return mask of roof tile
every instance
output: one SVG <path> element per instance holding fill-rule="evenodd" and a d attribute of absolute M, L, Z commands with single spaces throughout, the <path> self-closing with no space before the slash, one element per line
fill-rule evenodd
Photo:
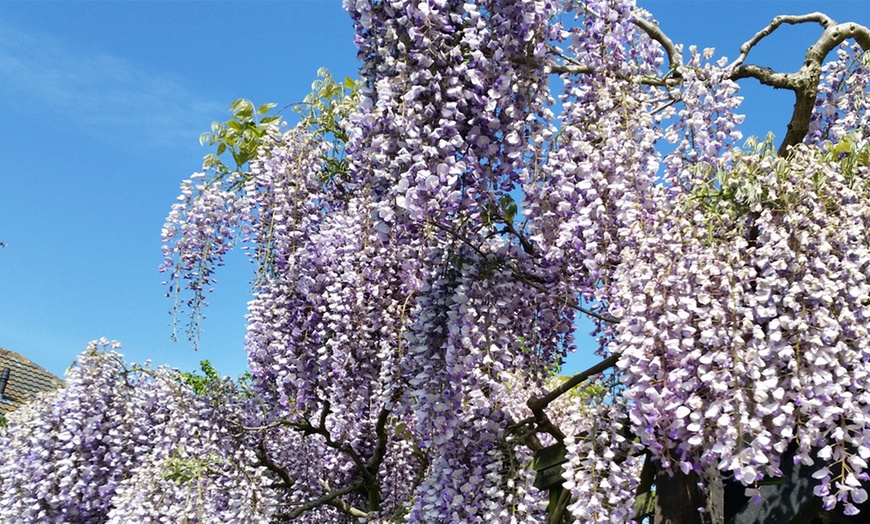
<path fill-rule="evenodd" d="M 4 368 L 10 368 L 10 376 L 2 398 L 0 402 L 0 414 L 6 414 L 35 397 L 38 393 L 58 389 L 64 386 L 64 381 L 58 377 L 19 354 L 0 347 L 0 374 Z"/>

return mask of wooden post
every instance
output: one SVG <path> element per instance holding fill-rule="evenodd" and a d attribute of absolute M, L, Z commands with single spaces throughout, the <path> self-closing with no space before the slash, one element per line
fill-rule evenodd
<path fill-rule="evenodd" d="M 657 475 L 656 482 L 655 524 L 704 524 L 699 509 L 705 507 L 705 498 L 698 486 L 698 477 L 693 471 L 686 475 L 680 471 L 671 476 L 660 470 Z"/>

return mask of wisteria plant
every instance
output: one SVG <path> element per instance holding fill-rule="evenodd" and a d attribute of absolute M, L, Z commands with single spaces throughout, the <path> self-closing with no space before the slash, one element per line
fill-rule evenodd
<path fill-rule="evenodd" d="M 356 31 L 361 79 L 340 83 L 324 71 L 291 127 L 245 100 L 233 104 L 234 118 L 203 137 L 219 149 L 183 187 L 164 228 L 165 266 L 177 310 L 187 309 L 194 337 L 215 269 L 237 243 L 249 244 L 256 269 L 245 344 L 251 376 L 237 384 L 204 367 L 205 377 L 125 364 L 118 353 L 93 346 L 70 373 L 66 388 L 12 414 L 0 442 L 0 519 L 10 522 L 611 523 L 726 522 L 736 510 L 724 501 L 723 485 L 756 504 L 770 481 L 793 482 L 784 472 L 803 467 L 824 512 L 854 516 L 868 499 L 870 444 L 870 124 L 868 95 L 870 30 L 856 23 L 838 24 L 821 13 L 778 17 L 743 44 L 732 62 L 708 49 L 677 46 L 633 0 L 344 0 Z M 772 138 L 743 140 L 738 81 L 748 78 L 795 93 L 796 109 L 778 146 Z M 784 24 L 817 24 L 821 33 L 798 72 L 784 73 L 746 62 L 754 46 Z M 558 376 L 581 317 L 595 321 L 600 363 L 572 377 Z M 542 485 L 542 455 L 555 448 L 560 454 L 558 482 Z M 235 168 L 219 161 L 223 151 L 233 152 Z"/>

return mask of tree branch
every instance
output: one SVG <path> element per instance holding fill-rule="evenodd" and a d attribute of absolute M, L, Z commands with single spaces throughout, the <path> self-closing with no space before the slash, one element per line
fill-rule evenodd
<path fill-rule="evenodd" d="M 589 378 L 602 372 L 614 366 L 618 360 L 619 354 L 612 354 L 612 355 L 595 365 L 573 376 L 558 387 L 543 397 L 533 397 L 527 402 L 527 406 L 535 413 L 543 410 L 554 400 L 572 389 Z"/>
<path fill-rule="evenodd" d="M 870 28 L 854 23 L 836 24 L 832 19 L 821 13 L 812 13 L 805 15 L 775 17 L 772 22 L 740 47 L 741 54 L 730 67 L 734 68 L 730 79 L 754 78 L 769 86 L 788 89 L 795 93 L 796 100 L 792 116 L 787 126 L 787 133 L 778 150 L 779 156 L 785 156 L 790 147 L 801 143 L 808 132 L 821 74 L 822 64 L 829 52 L 848 39 L 855 39 L 865 51 L 870 50 Z M 824 28 L 822 35 L 807 51 L 804 62 L 800 69 L 793 73 L 779 73 L 771 69 L 743 63 L 752 48 L 784 23 L 795 24 L 815 21 Z"/>
<path fill-rule="evenodd" d="M 642 76 L 632 77 L 624 75 L 615 75 L 625 80 L 635 80 L 640 83 L 646 85 L 662 87 L 672 87 L 680 84 L 680 79 L 675 77 L 662 78 L 640 75 Z M 545 66 L 547 72 L 557 74 L 590 74 L 595 72 L 595 69 L 589 66 L 581 65 L 576 65 L 554 64 L 552 63 Z"/>
<path fill-rule="evenodd" d="M 795 90 L 796 86 L 793 74 L 779 73 L 769 68 L 748 64 L 739 66 L 731 73 L 730 80 L 737 80 L 747 78 L 756 78 L 761 84 L 773 87 L 776 89 L 784 89 Z"/>
<path fill-rule="evenodd" d="M 784 23 L 794 25 L 802 23 L 810 23 L 815 22 L 820 24 L 824 30 L 836 23 L 832 19 L 820 12 L 816 12 L 803 15 L 788 15 L 778 16 L 773 19 L 770 24 L 761 30 L 739 48 L 740 54 L 738 57 L 729 67 L 738 67 L 744 62 L 748 54 L 754 46 L 758 44 L 762 39 L 768 36 L 780 26 Z"/>
<path fill-rule="evenodd" d="M 386 455 L 389 438 L 388 440 L 387 424 L 391 410 L 384 406 L 379 413 L 375 427 L 375 433 L 377 438 L 377 442 L 371 458 L 364 467 L 365 471 L 363 474 L 365 490 L 368 496 L 368 507 L 369 511 L 376 511 L 380 509 L 381 499 L 380 486 L 377 481 L 377 473 Z M 391 405 L 399 401 L 402 393 L 402 389 L 398 388 L 391 396 L 390 401 Z"/>
<path fill-rule="evenodd" d="M 284 520 L 293 520 L 305 512 L 316 508 L 325 504 L 331 505 L 355 517 L 364 518 L 368 516 L 368 514 L 349 505 L 345 502 L 336 499 L 340 497 L 358 490 L 362 488 L 362 483 L 358 482 L 354 482 L 343 488 L 334 490 L 316 499 L 300 505 L 290 512 L 276 515 L 277 518 Z"/>
<path fill-rule="evenodd" d="M 772 21 L 741 46 L 738 58 L 728 66 L 732 71 L 731 80 L 754 78 L 764 85 L 794 91 L 796 99 L 792 116 L 787 126 L 787 132 L 778 150 L 779 156 L 785 156 L 789 148 L 803 141 L 807 134 L 818 89 L 822 64 L 829 52 L 846 40 L 853 39 L 866 51 L 870 50 L 870 29 L 857 23 L 838 24 L 824 13 L 815 12 L 803 15 L 787 15 L 775 17 Z M 807 51 L 804 63 L 798 71 L 791 73 L 778 72 L 768 68 L 744 63 L 750 52 L 757 44 L 784 24 L 794 25 L 804 23 L 818 23 L 824 30 L 819 39 Z M 676 47 L 673 43 L 656 24 L 639 17 L 634 20 L 634 24 L 662 46 L 667 54 L 671 69 L 680 64 Z M 596 69 L 574 62 L 569 64 L 550 64 L 545 67 L 549 72 L 561 74 L 591 74 Z M 640 76 L 634 79 L 643 84 L 670 87 L 679 84 L 679 78 L 661 78 Z"/>
<path fill-rule="evenodd" d="M 656 24 L 640 17 L 636 17 L 632 22 L 652 39 L 660 44 L 664 49 L 668 59 L 669 70 L 673 70 L 681 64 L 681 59 L 673 42 Z M 572 62 L 571 64 L 550 64 L 545 67 L 548 72 L 558 74 L 590 74 L 596 70 L 592 67 L 581 64 L 576 61 L 565 56 L 559 52 L 553 52 L 554 54 Z M 666 87 L 671 87 L 679 83 L 678 78 L 668 78 L 662 79 L 654 77 L 641 76 L 636 78 L 641 84 Z"/>
<path fill-rule="evenodd" d="M 418 470 L 417 471 L 412 482 L 409 492 L 413 493 L 422 482 L 428 470 L 430 463 L 427 455 L 414 443 L 412 443 L 412 452 L 420 461 Z"/>
<path fill-rule="evenodd" d="M 306 419 L 304 422 L 296 423 L 290 423 L 289 425 L 306 435 L 316 434 L 321 435 L 324 439 L 324 443 L 329 447 L 347 455 L 357 468 L 364 481 L 367 485 L 371 483 L 376 483 L 376 479 L 368 469 L 354 448 L 345 442 L 337 442 L 333 440 L 330 433 L 325 427 L 326 419 L 331 410 L 329 401 L 324 401 L 324 405 L 321 411 L 318 426 L 312 425 L 310 421 Z"/>
<path fill-rule="evenodd" d="M 658 25 L 642 18 L 636 17 L 634 20 L 634 24 L 645 32 L 654 40 L 658 42 L 664 49 L 667 55 L 669 63 L 669 69 L 673 69 L 677 66 L 681 65 L 681 59 L 673 42 L 659 27 Z"/>
<path fill-rule="evenodd" d="M 502 233 L 510 234 L 516 237 L 520 243 L 525 253 L 534 258 L 538 258 L 539 256 L 531 242 L 514 227 L 513 224 L 509 223 L 505 220 L 504 222 L 504 227 L 501 232 Z"/>
<path fill-rule="evenodd" d="M 289 426 L 306 435 L 322 435 L 326 446 L 346 455 L 355 464 L 358 474 L 357 478 L 346 487 L 333 491 L 324 482 L 324 487 L 329 493 L 313 501 L 303 504 L 290 513 L 279 515 L 281 519 L 292 520 L 304 512 L 324 504 L 331 505 L 349 515 L 360 518 L 368 517 L 368 513 L 352 506 L 338 497 L 356 491 L 363 491 L 367 495 L 369 512 L 379 510 L 381 502 L 380 486 L 377 477 L 377 472 L 385 457 L 389 440 L 387 425 L 391 411 L 385 407 L 379 412 L 375 427 L 377 442 L 371 458 L 366 464 L 352 446 L 344 442 L 335 441 L 325 426 L 328 415 L 331 411 L 330 402 L 324 401 L 317 425 L 313 424 L 307 418 L 302 422 L 284 422 Z M 261 452 L 258 456 L 261 465 L 275 472 L 284 482 L 276 487 L 283 487 L 292 481 L 285 471 L 270 461 L 266 456 L 264 444 L 260 442 Z M 396 402 L 401 394 L 401 390 L 397 390 L 391 397 L 391 402 Z"/>
<path fill-rule="evenodd" d="M 615 324 L 620 323 L 619 319 L 610 316 L 597 313 L 581 306 L 573 301 L 566 299 L 565 305 L 579 312 L 606 323 Z M 546 293 L 551 293 L 544 286 L 534 280 L 533 276 L 527 274 L 521 271 L 517 268 L 512 268 L 514 272 L 514 276 L 521 282 L 539 291 Z"/>
<path fill-rule="evenodd" d="M 340 498 L 336 498 L 325 503 L 330 505 L 351 516 L 354 517 L 363 519 L 368 517 L 368 513 L 367 513 L 352 506 Z"/>
<path fill-rule="evenodd" d="M 620 355 L 614 354 L 601 362 L 573 376 L 551 392 L 541 397 L 532 397 L 527 401 L 527 405 L 532 412 L 533 416 L 508 426 L 508 430 L 516 430 L 525 425 L 535 425 L 529 433 L 519 436 L 525 442 L 536 433 L 546 432 L 552 436 L 559 442 L 563 442 L 567 436 L 548 418 L 544 410 L 557 398 L 591 377 L 598 374 L 615 365 Z M 539 444 L 527 444 L 531 450 L 538 448 Z"/>
<path fill-rule="evenodd" d="M 562 74 L 588 74 L 592 73 L 596 70 L 590 66 L 582 65 L 549 64 L 545 67 L 549 73 Z"/>
<path fill-rule="evenodd" d="M 256 455 L 259 462 L 254 465 L 265 467 L 277 475 L 281 480 L 282 482 L 272 485 L 273 488 L 288 489 L 293 489 L 294 481 L 290 476 L 285 469 L 279 466 L 268 457 L 264 440 L 259 440 L 257 447 L 257 453 Z"/>

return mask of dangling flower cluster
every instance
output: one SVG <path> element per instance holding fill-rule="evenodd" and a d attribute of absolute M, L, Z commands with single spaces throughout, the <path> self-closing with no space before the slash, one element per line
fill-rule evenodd
<path fill-rule="evenodd" d="M 547 22 L 556 9 L 552 2 L 518 2 L 491 0 L 475 3 L 456 0 L 372 2 L 364 0 L 344 3 L 356 24 L 368 87 L 363 90 L 359 113 L 355 117 L 348 150 L 353 175 L 369 184 L 379 210 L 377 216 L 388 227 L 405 216 L 413 222 L 440 221 L 458 213 L 480 223 L 502 195 L 511 190 L 518 175 L 528 169 L 526 155 L 531 153 L 542 127 L 539 118 L 549 116 L 545 106 L 550 102 L 543 63 L 549 29 Z"/>
<path fill-rule="evenodd" d="M 555 399 L 547 408 L 547 415 L 552 424 L 564 433 L 560 441 L 547 433 L 537 433 L 534 437 L 540 447 L 561 445 L 567 460 L 562 466 L 563 487 L 569 496 L 565 509 L 577 522 L 614 524 L 632 522 L 636 514 L 635 499 L 645 455 L 643 448 L 630 435 L 630 423 L 627 419 L 627 403 L 621 393 L 617 374 L 591 376 L 589 382 Z M 540 396 L 563 384 L 566 377 L 553 376 L 541 386 L 523 377 L 510 381 L 506 413 L 514 421 L 526 420 L 532 414 L 526 404 L 529 396 Z M 529 435 L 515 425 L 510 428 L 508 439 L 527 440 Z M 527 447 L 518 447 L 515 458 L 518 462 L 531 459 Z M 533 479 L 527 479 L 525 489 L 529 489 Z M 516 486 L 523 485 L 518 479 Z"/>
<path fill-rule="evenodd" d="M 731 72 L 726 66 L 727 60 L 724 56 L 714 63 L 708 61 L 715 55 L 712 48 L 703 49 L 703 55 L 692 45 L 689 50 L 690 55 L 687 63 L 675 69 L 681 77 L 681 83 L 678 91 L 672 95 L 679 100 L 681 107 L 680 111 L 669 111 L 658 117 L 664 120 L 675 112 L 677 119 L 666 128 L 664 138 L 677 146 L 663 159 L 664 171 L 661 177 L 676 191 L 704 186 L 709 182 L 709 169 L 726 169 L 732 158 L 732 152 L 743 135 L 737 127 L 744 121 L 744 116 L 736 112 L 743 98 L 737 95 L 740 86 L 728 78 Z M 706 170 L 695 167 L 704 165 Z"/>
<path fill-rule="evenodd" d="M 634 235 L 633 231 L 657 207 L 656 198 L 660 190 L 654 183 L 660 156 L 653 146 L 660 133 L 648 114 L 656 92 L 633 79 L 635 74 L 655 76 L 662 61 L 661 48 L 634 25 L 633 2 L 588 2 L 582 14 L 582 21 L 567 32 L 568 45 L 565 52 L 594 71 L 583 75 L 562 75 L 566 86 L 560 99 L 564 108 L 558 119 L 559 130 L 549 144 L 549 151 L 541 168 L 524 181 L 524 207 L 531 234 L 529 238 L 541 255 L 534 271 L 548 281 L 556 295 L 580 297 L 605 315 L 608 302 L 619 299 L 612 294 L 612 272 L 621 259 L 621 251 Z M 627 58 L 639 65 L 639 71 L 626 71 Z"/>
<path fill-rule="evenodd" d="M 7 522 L 93 522 L 104 518 L 112 507 L 111 500 L 118 485 L 135 466 L 130 460 L 136 448 L 148 445 L 148 435 L 143 431 L 151 421 L 148 413 L 132 412 L 123 396 L 136 395 L 147 397 L 147 393 L 125 387 L 116 380 L 117 362 L 114 354 L 97 355 L 92 347 L 67 379 L 67 387 L 53 396 L 46 397 L 9 414 L 9 425 L 2 439 L 0 517 Z"/>
<path fill-rule="evenodd" d="M 6 522 L 62 522 L 73 523 L 149 521 L 163 519 L 193 522 L 267 522 L 276 505 L 265 470 L 254 467 L 251 452 L 228 433 L 229 412 L 181 385 L 173 371 L 162 368 L 126 367 L 119 353 L 98 349 L 110 343 L 104 340 L 91 345 L 68 376 L 65 389 L 11 414 L 8 427 L 0 442 L 3 450 L 0 466 L 0 516 Z"/>
<path fill-rule="evenodd" d="M 357 107 L 330 132 L 347 137 L 346 156 L 335 171 L 324 135 L 306 122 L 282 135 L 267 134 L 248 175 L 187 185 L 164 233 L 176 277 L 192 282 L 195 308 L 236 231 L 249 223 L 260 272 L 245 339 L 256 393 L 272 410 L 258 417 L 240 408 L 253 461 L 281 479 L 281 506 L 308 522 L 392 519 L 402 514 L 408 522 L 545 522 L 527 467 L 531 456 L 508 437 L 521 407 L 511 383 L 530 395 L 540 393 L 545 377 L 573 345 L 574 313 L 589 302 L 599 323 L 600 353 L 622 355 L 607 398 L 551 417 L 568 434 L 565 476 L 575 518 L 593 522 L 628 521 L 640 454 L 624 435 L 633 434 L 664 470 L 705 474 L 715 468 L 748 485 L 780 473 L 781 453 L 795 440 L 804 464 L 820 448 L 819 493 L 827 507 L 864 501 L 866 406 L 863 390 L 868 290 L 866 155 L 862 141 L 845 132 L 864 122 L 864 99 L 851 92 L 868 77 L 864 67 L 829 66 L 816 120 L 822 137 L 837 136 L 837 151 L 797 148 L 788 160 L 737 149 L 740 98 L 723 62 L 692 47 L 686 64 L 675 62 L 664 72 L 665 53 L 645 26 L 653 22 L 629 0 L 588 0 L 567 29 L 556 19 L 577 6 L 541 0 L 344 0 L 355 25 L 364 81 Z M 191 459 L 187 446 L 147 462 L 154 470 L 176 465 L 233 475 L 211 456 L 221 443 L 202 427 L 206 451 Z M 563 73 L 562 114 L 554 119 L 547 77 L 555 68 Z M 129 491 L 124 503 L 162 509 Z M 663 138 L 677 145 L 663 160 L 655 146 Z M 167 484 L 168 504 L 180 504 L 180 493 Z M 213 479 L 200 493 L 217 498 Z"/>
<path fill-rule="evenodd" d="M 349 193 L 347 175 L 339 172 L 340 180 L 323 180 L 324 145 L 305 129 L 297 128 L 263 142 L 258 159 L 252 162 L 250 187 L 261 219 L 253 227 L 261 249 L 271 257 L 258 285 L 259 289 L 249 307 L 247 349 L 256 391 L 272 404 L 268 424 L 287 425 L 287 429 L 262 435 L 264 454 L 296 479 L 285 503 L 300 506 L 360 481 L 369 482 L 371 493 L 378 492 L 376 505 L 352 490 L 341 499 L 373 519 L 403 511 L 413 485 L 407 482 L 420 470 L 421 457 L 398 427 L 396 400 L 402 396 L 400 359 L 408 353 L 404 333 L 419 285 L 414 264 L 405 263 L 384 245 L 389 241 L 366 219 L 368 198 L 363 191 Z M 312 522 L 343 522 L 349 516 L 331 507 L 315 507 L 300 517 Z M 371 471 L 360 466 L 374 460 L 384 460 Z"/>
<path fill-rule="evenodd" d="M 477 419 L 466 419 L 452 428 L 457 434 L 452 445 L 443 447 L 433 458 L 427 475 L 417 490 L 411 507 L 410 522 L 468 522 L 516 524 L 524 523 L 543 524 L 547 522 L 544 499 L 532 486 L 534 472 L 530 469 L 531 453 L 503 439 L 505 420 L 495 420 L 491 409 L 486 407 L 479 394 L 470 401 L 479 405 Z"/>
<path fill-rule="evenodd" d="M 566 481 L 562 487 L 571 491 L 573 503 L 567 508 L 578 522 L 612 524 L 631 522 L 635 515 L 634 501 L 644 457 L 640 447 L 626 438 L 624 429 L 628 424 L 622 407 L 602 402 L 584 406 L 575 406 L 575 411 L 565 420 L 560 420 L 563 426 L 570 429 L 566 449 L 569 460 L 564 466 L 563 476 Z"/>
<path fill-rule="evenodd" d="M 866 325 L 870 295 L 870 194 L 866 187 L 866 147 L 855 146 L 843 156 L 800 146 L 789 159 L 773 157 L 769 143 L 753 153 L 735 155 L 731 171 L 718 171 L 716 181 L 682 199 L 680 217 L 666 223 L 668 228 L 652 230 L 643 243 L 647 245 L 621 279 L 620 294 L 625 298 L 617 345 L 633 430 L 664 467 L 703 474 L 712 465 L 750 486 L 765 477 L 780 476 L 779 459 L 791 441 L 799 443 L 796 459 L 809 466 L 821 459 L 818 493 L 829 510 L 840 500 L 851 513 L 868 496 L 860 485 L 870 452 L 864 438 L 870 428 L 868 396 L 863 385 L 869 350 Z M 670 247 L 663 251 L 661 239 Z"/>
<path fill-rule="evenodd" d="M 867 110 L 870 103 L 868 92 L 870 85 L 870 67 L 868 67 L 868 54 L 857 44 L 849 45 L 844 42 L 837 50 L 837 60 L 826 63 L 822 69 L 822 75 L 812 117 L 804 144 L 822 144 L 826 142 L 835 145 L 851 133 L 858 132 L 866 140 L 870 135 L 870 118 Z"/>
<path fill-rule="evenodd" d="M 554 5 L 547 2 L 436 2 L 346 2 L 359 32 L 369 89 L 363 91 L 360 111 L 354 118 L 348 146 L 352 175 L 370 187 L 373 225 L 390 249 L 416 262 L 419 285 L 409 309 L 410 322 L 403 334 L 408 349 L 402 367 L 410 388 L 405 401 L 415 439 L 429 456 L 431 471 L 418 488 L 411 514 L 412 521 L 503 521 L 511 513 L 520 521 L 525 511 L 500 513 L 506 493 L 492 475 L 503 467 L 496 443 L 504 423 L 500 414 L 506 370 L 521 366 L 535 376 L 557 358 L 570 338 L 572 315 L 560 297 L 517 281 L 514 263 L 530 256 L 517 239 L 498 238 L 499 228 L 512 229 L 516 210 L 508 193 L 536 170 L 528 159 L 540 157 L 541 146 L 551 135 L 543 121 L 550 118 L 544 62 Z M 482 436 L 479 444 L 468 438 L 469 431 Z M 437 500 L 447 484 L 451 496 Z"/>
<path fill-rule="evenodd" d="M 206 173 L 196 173 L 181 183 L 181 193 L 168 216 L 162 232 L 164 259 L 159 271 L 169 273 L 167 296 L 173 296 L 175 300 L 174 314 L 186 309 L 191 318 L 187 336 L 196 343 L 202 310 L 206 303 L 205 296 L 214 282 L 214 270 L 223 263 L 223 258 L 233 247 L 240 230 L 244 231 L 243 226 L 251 221 L 249 202 L 240 196 L 236 186 L 243 182 L 240 173 L 232 173 L 224 177 L 207 178 Z M 189 291 L 192 295 L 184 304 L 179 304 L 179 298 Z"/>

